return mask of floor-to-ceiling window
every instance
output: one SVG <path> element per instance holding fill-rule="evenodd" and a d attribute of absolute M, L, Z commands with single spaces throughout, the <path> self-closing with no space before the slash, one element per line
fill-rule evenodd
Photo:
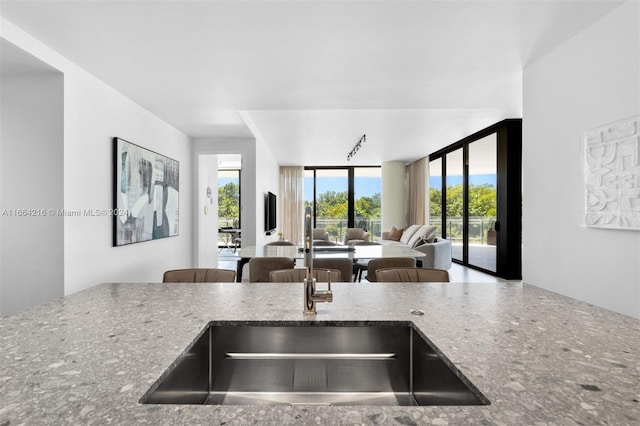
<path fill-rule="evenodd" d="M 310 206 L 315 213 L 315 169 L 304 169 L 304 203 L 305 207 Z"/>
<path fill-rule="evenodd" d="M 349 187 L 348 170 L 344 169 L 317 169 L 315 176 L 315 218 L 314 227 L 319 228 L 323 228 L 328 231 L 331 240 L 342 240 L 344 229 L 348 226 L 349 200 L 348 191 Z"/>
<path fill-rule="evenodd" d="M 492 273 L 505 278 L 520 279 L 521 273 L 521 120 L 515 119 L 498 123 L 430 155 L 429 189 L 430 193 L 430 223 L 438 227 L 438 233 L 452 242 L 452 259 L 456 262 Z"/>
<path fill-rule="evenodd" d="M 354 169 L 354 176 L 353 180 L 354 192 L 354 226 L 367 229 L 371 240 L 376 241 L 381 238 L 381 168 L 377 167 L 359 167 Z"/>
<path fill-rule="evenodd" d="M 343 240 L 344 232 L 347 227 L 361 227 L 367 229 L 372 240 L 379 239 L 381 234 L 380 206 L 381 194 L 381 172 L 379 167 L 306 167 L 305 172 L 305 205 L 311 206 L 314 211 L 314 227 L 327 229 L 331 241 L 339 242 Z"/>
<path fill-rule="evenodd" d="M 468 151 L 468 263 L 496 273 L 496 237 L 494 227 L 497 216 L 497 138 L 495 133 L 469 144 Z"/>
<path fill-rule="evenodd" d="M 441 157 L 429 162 L 429 224 L 436 227 L 436 236 L 443 236 L 442 221 L 442 184 L 443 180 L 442 169 L 442 161 Z"/>
<path fill-rule="evenodd" d="M 444 157 L 446 173 L 444 177 L 445 193 L 445 227 L 444 232 L 447 237 L 452 243 L 452 258 L 461 261 L 463 260 L 463 236 L 464 229 L 463 216 L 464 212 L 463 199 L 463 148 L 458 148 Z"/>

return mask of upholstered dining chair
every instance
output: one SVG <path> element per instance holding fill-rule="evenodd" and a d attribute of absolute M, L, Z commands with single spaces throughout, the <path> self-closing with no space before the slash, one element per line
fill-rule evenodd
<path fill-rule="evenodd" d="M 288 269 L 274 270 L 269 272 L 269 282 L 295 282 L 302 283 L 306 276 L 307 271 L 306 268 L 295 268 L 293 269 Z M 313 274 L 318 282 L 327 282 L 330 276 L 332 282 L 337 282 L 341 280 L 341 271 L 333 269 L 314 269 Z"/>
<path fill-rule="evenodd" d="M 351 258 L 314 258 L 313 261 L 314 271 L 315 268 L 324 269 L 332 269 L 339 270 L 341 274 L 341 279 L 335 281 L 352 282 L 353 270 L 353 262 Z"/>
<path fill-rule="evenodd" d="M 386 268 L 384 269 L 379 269 L 375 272 L 377 280 L 380 282 L 449 282 L 449 274 L 447 270 L 423 268 Z"/>
<path fill-rule="evenodd" d="M 329 241 L 329 233 L 323 228 L 314 228 L 312 232 L 313 232 L 312 238 L 314 242 L 319 241 Z"/>
<path fill-rule="evenodd" d="M 225 282 L 235 282 L 236 275 L 236 271 L 224 269 L 214 269 L 197 268 L 193 269 L 179 269 L 165 271 L 163 277 L 163 283 L 202 283 Z"/>
<path fill-rule="evenodd" d="M 369 282 L 375 282 L 379 281 L 377 278 L 376 271 L 381 269 L 390 268 L 396 268 L 400 267 L 405 268 L 412 268 L 416 266 L 416 262 L 415 258 L 405 257 L 400 257 L 396 258 L 381 258 L 371 259 L 368 264 L 367 269 L 367 277 L 366 277 Z"/>
<path fill-rule="evenodd" d="M 369 241 L 369 236 L 367 231 L 363 228 L 346 228 L 345 233 L 343 239 L 343 243 L 346 245 L 352 245 L 357 242 L 365 241 Z"/>
<path fill-rule="evenodd" d="M 257 257 L 249 260 L 249 282 L 269 282 L 269 272 L 274 270 L 285 269 L 293 269 L 295 265 L 295 261 L 293 258 L 285 257 Z"/>

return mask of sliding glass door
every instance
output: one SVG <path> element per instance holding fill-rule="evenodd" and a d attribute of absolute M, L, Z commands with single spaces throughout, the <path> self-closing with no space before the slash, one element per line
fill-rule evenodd
<path fill-rule="evenodd" d="M 452 258 L 463 262 L 464 228 L 463 214 L 464 210 L 463 201 L 463 149 L 460 148 L 450 153 L 445 156 L 445 167 L 446 173 L 444 177 L 445 187 L 445 230 L 447 237 L 452 243 Z"/>
<path fill-rule="evenodd" d="M 496 273 L 496 237 L 495 224 L 497 217 L 497 140 L 495 133 L 468 144 L 468 185 L 467 189 L 468 201 L 467 211 L 468 215 L 468 238 L 467 242 L 468 252 L 468 264 Z"/>
<path fill-rule="evenodd" d="M 430 223 L 438 227 L 438 234 L 452 242 L 452 258 L 455 262 L 510 279 L 521 279 L 521 119 L 504 121 L 481 131 L 430 155 L 429 187 L 430 195 Z"/>
<path fill-rule="evenodd" d="M 497 140 L 495 133 L 448 152 L 438 159 L 430 162 L 433 171 L 430 175 L 431 185 L 440 185 L 431 188 L 431 215 L 437 214 L 440 209 L 437 203 L 442 203 L 442 193 L 444 193 L 444 229 L 439 233 L 452 242 L 452 258 L 464 264 L 474 266 L 487 271 L 496 272 L 496 244 L 495 225 L 497 214 Z"/>

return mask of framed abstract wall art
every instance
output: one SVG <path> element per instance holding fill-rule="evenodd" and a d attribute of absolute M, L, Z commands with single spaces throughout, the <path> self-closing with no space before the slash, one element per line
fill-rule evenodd
<path fill-rule="evenodd" d="M 113 245 L 118 246 L 174 236 L 179 234 L 179 162 L 115 136 L 113 140 L 114 158 L 114 210 L 119 214 L 114 215 L 114 226 Z"/>
<path fill-rule="evenodd" d="M 640 230 L 640 115 L 582 132 L 582 142 L 584 154 L 585 186 L 585 211 L 584 224 L 589 227 L 630 230 Z"/>

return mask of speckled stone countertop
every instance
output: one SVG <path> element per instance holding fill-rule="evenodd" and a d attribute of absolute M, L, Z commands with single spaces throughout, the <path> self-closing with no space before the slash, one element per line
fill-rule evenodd
<path fill-rule="evenodd" d="M 234 284 L 104 284 L 0 320 L 0 425 L 41 424 L 227 424 L 308 424 L 563 425 L 637 425 L 640 421 L 640 321 L 520 283 L 478 283 L 420 284 L 342 283 L 334 285 L 334 303 L 319 305 L 317 318 L 302 316 L 302 284 Z M 278 320 L 295 321 L 388 320 L 412 321 L 493 403 L 487 406 L 410 407 L 238 406 L 144 405 L 137 402 L 210 320 Z M 413 307 L 426 311 L 424 317 L 408 314 Z"/>

